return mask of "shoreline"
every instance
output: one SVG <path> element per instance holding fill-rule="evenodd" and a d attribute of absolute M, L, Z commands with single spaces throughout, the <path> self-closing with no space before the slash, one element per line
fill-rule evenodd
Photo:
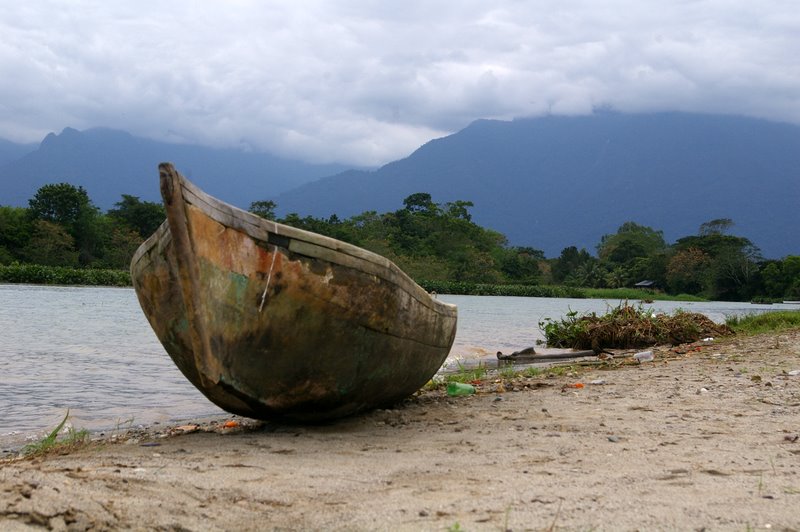
<path fill-rule="evenodd" d="M 595 355 L 587 355 L 585 351 L 579 351 L 563 348 L 536 347 L 536 354 L 540 359 L 501 360 L 495 355 L 482 350 L 483 354 L 451 361 L 447 360 L 433 378 L 440 379 L 463 370 L 484 368 L 489 377 L 505 370 L 521 372 L 533 367 L 547 372 L 550 368 L 562 366 L 598 365 L 602 363 Z M 139 423 L 119 423 L 115 426 L 107 426 L 88 429 L 84 426 L 75 426 L 70 415 L 64 428 L 61 432 L 62 436 L 71 428 L 88 432 L 88 440 L 94 443 L 121 440 L 136 434 L 162 434 L 175 435 L 174 427 L 189 425 L 198 425 L 204 431 L 213 431 L 215 426 L 230 420 L 240 420 L 243 425 L 269 422 L 246 418 L 225 412 L 212 403 L 208 402 L 209 409 L 217 409 L 214 413 L 181 416 L 167 420 Z M 44 438 L 59 421 L 55 421 L 53 425 L 26 432 L 0 434 L 0 459 L 19 457 L 23 448 Z M 617 350 L 617 363 L 625 363 L 632 356 L 635 350 Z M 424 387 L 413 395 L 415 396 L 432 392 Z M 479 388 L 479 393 L 488 393 L 484 390 Z M 662 348 L 665 354 L 670 351 L 666 348 Z"/>
<path fill-rule="evenodd" d="M 142 423 L 131 426 L 122 423 L 116 427 L 104 427 L 92 429 L 76 426 L 68 419 L 65 428 L 61 431 L 62 437 L 71 427 L 77 430 L 87 430 L 90 443 L 114 442 L 149 435 L 153 437 L 166 437 L 178 435 L 186 431 L 174 430 L 178 427 L 196 425 L 198 431 L 215 432 L 225 421 L 235 421 L 245 427 L 273 422 L 252 419 L 224 412 L 209 402 L 209 408 L 220 410 L 215 413 L 193 415 L 148 423 Z M 44 438 L 54 427 L 50 425 L 35 432 L 0 434 L 0 459 L 20 457 L 23 448 Z M 458 365 L 445 363 L 435 377 L 441 377 L 458 372 L 462 369 L 471 369 L 484 366 L 489 376 L 512 366 L 498 360 L 495 355 L 486 354 L 480 357 L 458 361 Z M 554 366 L 596 361 L 595 357 L 570 355 L 560 359 L 553 360 L 545 358 L 535 362 L 513 363 L 513 369 L 519 371 L 534 367 L 544 370 Z M 560 349 L 537 348 L 537 354 L 550 355 L 557 353 L 571 353 L 572 350 Z M 435 393 L 423 388 L 413 396 Z M 619 360 L 623 361 L 629 354 L 621 354 Z"/>
<path fill-rule="evenodd" d="M 37 525 L 58 529 L 179 528 L 185 530 L 282 530 L 309 529 L 388 530 L 695 529 L 800 529 L 800 473 L 800 374 L 800 330 L 752 336 L 735 337 L 704 346 L 682 346 L 682 352 L 657 347 L 655 362 L 607 367 L 595 365 L 528 378 L 488 379 L 472 397 L 447 397 L 443 390 L 426 391 L 396 407 L 321 425 L 288 425 L 243 421 L 237 426 L 219 427 L 220 420 L 187 430 L 193 423 L 151 427 L 120 442 L 101 441 L 66 455 L 0 461 L 0 527 L 18 531 Z"/>

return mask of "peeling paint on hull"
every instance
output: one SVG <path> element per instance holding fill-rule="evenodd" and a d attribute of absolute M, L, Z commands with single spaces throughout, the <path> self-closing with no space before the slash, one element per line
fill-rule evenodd
<path fill-rule="evenodd" d="M 207 195 L 176 172 L 169 164 L 159 166 L 168 219 L 137 251 L 131 265 L 133 283 L 143 311 L 164 347 L 183 374 L 215 404 L 233 413 L 261 419 L 288 418 L 311 421 L 339 417 L 402 400 L 425 384 L 441 366 L 453 344 L 456 328 L 456 308 L 432 298 L 386 258 L 339 241 L 258 218 Z"/>

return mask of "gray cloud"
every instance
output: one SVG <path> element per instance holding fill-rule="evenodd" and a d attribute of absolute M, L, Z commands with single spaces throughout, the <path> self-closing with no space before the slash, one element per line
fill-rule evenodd
<path fill-rule="evenodd" d="M 800 46 L 800 14 L 793 2 L 693 1 L 663 3 L 624 1 L 429 1 L 261 2 L 255 0 L 146 2 L 54 1 L 6 5 L 0 17 L 0 137 L 32 142 L 64 127 L 115 127 L 148 137 L 223 146 L 243 146 L 307 160 L 376 165 L 405 155 L 426 141 L 459 129 L 475 119 L 587 113 L 599 105 L 624 111 L 675 110 L 742 114 L 800 123 L 800 65 L 794 57 Z"/>

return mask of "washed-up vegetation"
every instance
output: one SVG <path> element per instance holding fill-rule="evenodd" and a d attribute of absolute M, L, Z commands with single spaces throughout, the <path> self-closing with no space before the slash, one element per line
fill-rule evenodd
<path fill-rule="evenodd" d="M 592 313 L 580 315 L 575 311 L 571 311 L 562 319 L 544 319 L 539 325 L 545 335 L 547 346 L 552 347 L 599 350 L 604 349 L 635 349 L 661 344 L 670 344 L 674 345 L 696 341 L 706 337 L 717 337 L 733 334 L 733 330 L 725 324 L 717 324 L 702 314 L 678 311 L 671 315 L 657 313 L 640 305 L 630 305 L 626 301 L 603 315 Z"/>

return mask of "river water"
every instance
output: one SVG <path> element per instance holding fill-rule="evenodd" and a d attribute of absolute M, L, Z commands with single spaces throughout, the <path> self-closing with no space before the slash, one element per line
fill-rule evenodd
<path fill-rule="evenodd" d="M 68 410 L 73 427 L 94 430 L 109 430 L 221 414 L 221 410 L 211 403 L 182 376 L 158 341 L 140 309 L 134 291 L 127 288 L 63 287 L 0 284 L 0 446 L 41 437 L 45 430 L 57 425 Z M 512 351 L 534 345 L 542 336 L 538 323 L 545 318 L 560 318 L 570 311 L 603 313 L 620 301 L 539 298 L 455 296 L 439 295 L 440 299 L 459 305 L 459 325 L 451 360 Z M 697 303 L 658 302 L 647 306 L 657 312 L 671 312 L 677 309 L 703 313 L 721 323 L 727 316 L 784 309 L 800 309 L 800 305 L 752 305 L 748 303 Z"/>

